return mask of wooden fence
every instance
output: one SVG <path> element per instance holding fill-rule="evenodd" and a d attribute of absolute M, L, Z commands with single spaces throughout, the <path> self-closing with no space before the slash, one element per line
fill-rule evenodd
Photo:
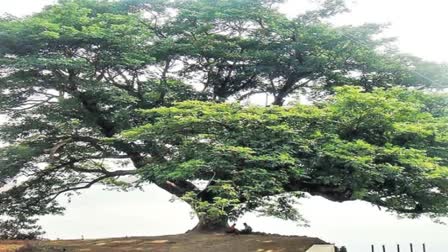
<path fill-rule="evenodd" d="M 410 243 L 408 248 L 406 249 L 405 247 L 401 248 L 399 243 L 396 246 L 396 252 L 408 252 L 406 251 L 413 252 L 421 251 L 423 252 L 427 252 L 425 243 L 421 244 L 421 246 L 422 250 L 418 250 L 417 247 L 421 247 L 417 245 L 415 247 L 413 243 Z M 386 246 L 384 245 L 381 246 L 379 250 L 375 250 L 375 245 L 371 245 L 371 252 L 395 252 L 395 248 L 391 250 L 387 250 Z"/>

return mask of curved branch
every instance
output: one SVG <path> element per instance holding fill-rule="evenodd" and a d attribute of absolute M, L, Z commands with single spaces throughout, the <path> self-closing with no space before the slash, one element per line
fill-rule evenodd
<path fill-rule="evenodd" d="M 105 176 L 99 177 L 91 181 L 84 186 L 74 187 L 65 189 L 54 193 L 47 196 L 53 196 L 47 201 L 51 201 L 50 202 L 56 199 L 57 197 L 66 192 L 73 191 L 90 188 L 93 185 L 105 179 L 111 177 L 106 175 Z"/>
<path fill-rule="evenodd" d="M 157 183 L 156 185 L 168 192 L 178 197 L 181 197 L 185 195 L 185 193 L 190 192 L 190 191 L 197 192 L 199 191 L 195 185 L 188 181 L 166 181 L 162 183 Z"/>
<path fill-rule="evenodd" d="M 314 196 L 320 196 L 332 201 L 338 202 L 342 202 L 352 200 L 352 190 L 349 188 L 345 188 L 336 186 L 326 185 L 314 183 L 299 181 L 294 181 L 284 186 L 286 191 L 291 192 L 297 191 L 306 192 Z"/>

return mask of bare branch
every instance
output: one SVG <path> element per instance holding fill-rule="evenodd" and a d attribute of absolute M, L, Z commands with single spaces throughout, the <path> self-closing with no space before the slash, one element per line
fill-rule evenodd
<path fill-rule="evenodd" d="M 66 192 L 73 191 L 90 188 L 93 185 L 109 177 L 110 176 L 101 176 L 103 177 L 99 177 L 91 181 L 84 186 L 74 187 L 65 189 L 49 195 L 49 196 L 53 196 L 47 201 L 51 201 L 50 202 L 56 199 L 57 197 Z"/>

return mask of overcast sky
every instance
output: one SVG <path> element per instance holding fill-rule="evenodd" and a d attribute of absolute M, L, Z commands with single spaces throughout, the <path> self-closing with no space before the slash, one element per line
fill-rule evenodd
<path fill-rule="evenodd" d="M 65 216 L 50 216 L 42 218 L 41 223 L 47 231 L 47 238 L 78 238 L 82 235 L 87 238 L 140 235 L 153 235 L 181 233 L 194 226 L 197 219 L 191 219 L 188 205 L 181 202 L 169 203 L 170 195 L 154 186 L 146 186 L 144 192 L 137 191 L 129 193 L 123 193 L 104 191 L 99 187 L 94 188 L 73 199 L 69 205 L 64 199 L 62 202 L 68 206 Z M 448 252 L 448 227 L 432 223 L 429 219 L 411 220 L 399 219 L 364 202 L 333 203 L 318 197 L 302 200 L 301 212 L 310 220 L 311 228 L 298 227 L 295 223 L 276 220 L 271 218 L 260 218 L 248 213 L 239 223 L 247 220 L 256 230 L 286 234 L 317 236 L 327 241 L 348 246 L 350 252 L 368 252 L 371 243 L 388 244 L 391 252 L 396 243 L 400 243 L 407 248 L 409 242 L 419 243 L 427 242 L 428 252 Z M 398 38 L 397 46 L 403 51 L 433 61 L 448 62 L 448 33 L 445 28 L 448 23 L 448 0 L 348 0 L 352 12 L 334 19 L 335 24 L 361 24 L 367 22 L 391 23 L 387 34 Z M 55 1 L 51 0 L 0 0 L 0 13 L 7 12 L 19 16 L 28 15 Z M 304 0 L 289 0 L 280 10 L 292 16 L 314 5 Z M 419 246 L 414 252 L 422 251 Z"/>

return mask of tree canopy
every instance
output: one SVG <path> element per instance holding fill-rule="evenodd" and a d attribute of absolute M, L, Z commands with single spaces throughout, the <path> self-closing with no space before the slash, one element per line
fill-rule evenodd
<path fill-rule="evenodd" d="M 375 24 L 335 27 L 325 20 L 347 10 L 341 0 L 328 0 L 318 9 L 290 19 L 277 10 L 280 0 L 181 0 L 173 1 L 151 0 L 61 0 L 36 14 L 21 18 L 8 16 L 0 19 L 0 110 L 9 118 L 0 128 L 0 139 L 7 145 L 0 148 L 0 186 L 9 186 L 0 193 L 0 213 L 12 216 L 30 216 L 62 212 L 55 198 L 102 183 L 116 188 L 130 188 L 148 181 L 190 203 L 203 220 L 222 223 L 246 211 L 257 210 L 283 218 L 300 219 L 291 196 L 306 192 L 338 201 L 361 199 L 403 214 L 444 216 L 448 213 L 447 198 L 446 136 L 447 96 L 407 90 L 431 90 L 447 88 L 447 67 L 401 53 L 392 47 L 391 39 L 377 39 L 384 26 Z M 249 107 L 227 102 L 244 100 L 258 93 L 268 93 L 275 99 L 271 107 Z M 297 94 L 305 95 L 316 104 L 281 107 Z M 131 162 L 133 169 L 118 168 L 110 162 Z M 137 183 L 125 183 L 120 177 L 137 176 Z M 194 183 L 199 180 L 207 180 L 207 187 L 201 189 Z"/>
<path fill-rule="evenodd" d="M 294 192 L 307 192 L 335 201 L 364 200 L 408 216 L 417 216 L 423 213 L 430 213 L 434 216 L 445 216 L 448 208 L 448 156 L 446 151 L 448 140 L 447 96 L 433 96 L 397 88 L 386 90 L 377 88 L 371 93 L 363 93 L 360 88 L 344 87 L 338 88 L 335 97 L 319 105 L 299 105 L 291 107 L 244 107 L 237 104 L 189 101 L 178 103 L 174 106 L 141 111 L 153 122 L 122 133 L 126 139 L 143 141 L 142 148 L 159 149 L 165 159 L 153 162 L 141 168 L 142 179 L 152 181 L 178 181 L 198 179 L 207 180 L 214 178 L 211 188 L 212 193 L 196 192 L 187 195 L 186 199 L 192 201 L 191 196 L 211 204 L 206 210 L 228 207 L 222 214 L 232 213 L 236 218 L 241 212 L 255 210 L 281 217 L 296 220 L 300 218 L 293 205 Z M 156 145 L 146 145 L 146 141 L 156 142 Z"/>

